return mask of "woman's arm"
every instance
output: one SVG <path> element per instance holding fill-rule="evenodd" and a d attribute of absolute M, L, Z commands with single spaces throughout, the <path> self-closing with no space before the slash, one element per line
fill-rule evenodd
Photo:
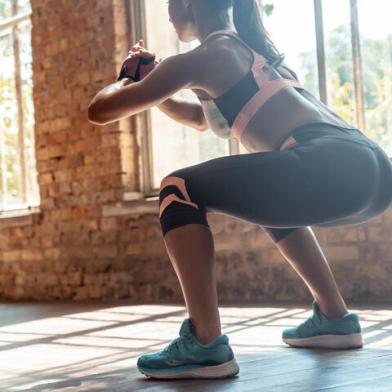
<path fill-rule="evenodd" d="M 130 78 L 124 78 L 111 84 L 107 86 L 100 90 L 98 94 L 93 98 L 89 105 L 89 109 L 100 98 L 100 96 L 107 94 L 107 95 L 116 91 L 129 84 L 135 82 Z"/>
<path fill-rule="evenodd" d="M 171 97 L 162 103 L 157 106 L 161 111 L 174 120 L 180 123 L 193 128 L 199 131 L 204 131 L 210 128 L 209 127 L 203 111 L 201 105 L 197 103 L 184 100 L 177 98 Z"/>
<path fill-rule="evenodd" d="M 100 91 L 93 99 L 88 108 L 88 118 L 90 122 L 100 125 L 104 125 L 138 113 L 164 102 L 178 91 L 185 88 L 190 88 L 196 79 L 199 65 L 202 60 L 200 55 L 196 55 L 197 51 L 191 51 L 186 53 L 176 55 L 167 58 L 161 62 L 142 80 L 138 82 L 134 82 L 127 85 L 121 84 L 122 80 L 106 87 Z"/>

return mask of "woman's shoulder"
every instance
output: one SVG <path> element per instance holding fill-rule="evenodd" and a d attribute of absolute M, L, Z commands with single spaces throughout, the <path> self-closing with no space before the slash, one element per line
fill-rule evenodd
<path fill-rule="evenodd" d="M 214 59 L 220 60 L 223 62 L 236 60 L 240 57 L 252 59 L 252 54 L 248 47 L 243 44 L 238 40 L 230 36 L 222 34 L 219 34 L 208 39 L 204 42 L 194 49 L 199 54 L 210 60 Z"/>
<path fill-rule="evenodd" d="M 184 54 L 188 56 L 191 60 L 192 67 L 197 68 L 198 77 L 194 87 L 200 87 L 212 84 L 218 80 L 235 79 L 237 74 L 242 74 L 248 70 L 252 63 L 252 55 L 247 48 L 241 45 L 241 43 L 235 41 L 230 37 L 222 35 L 218 35 L 211 38 Z M 213 78 L 213 82 L 210 80 Z"/>

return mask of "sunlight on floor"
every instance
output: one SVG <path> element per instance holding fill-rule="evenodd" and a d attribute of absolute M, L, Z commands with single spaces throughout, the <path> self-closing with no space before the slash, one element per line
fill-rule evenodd
<path fill-rule="evenodd" d="M 64 382 L 69 386 L 73 384 L 71 380 L 78 379 L 77 391 L 99 388 L 100 382 L 96 376 L 86 384 L 86 378 L 98 374 L 103 377 L 121 372 L 137 375 L 136 361 L 141 354 L 160 350 L 178 335 L 181 323 L 187 315 L 185 308 L 181 306 L 161 305 L 136 305 L 104 307 L 99 309 L 74 312 L 68 306 L 63 315 L 45 318 L 41 316 L 34 320 L 14 323 L 0 327 L 0 390 L 14 391 L 23 390 L 45 383 L 59 386 Z M 252 354 L 267 355 L 284 352 L 288 348 L 281 340 L 282 329 L 297 325 L 311 315 L 311 310 L 297 307 L 277 307 L 220 307 L 222 330 L 227 335 L 240 364 L 244 354 Z M 359 313 L 365 341 L 365 349 L 392 350 L 392 310 L 356 309 L 350 307 L 350 311 Z M 309 356 L 308 362 L 313 364 L 316 359 Z M 351 355 L 362 355 L 359 350 Z M 345 358 L 350 355 L 350 351 L 345 351 Z"/>

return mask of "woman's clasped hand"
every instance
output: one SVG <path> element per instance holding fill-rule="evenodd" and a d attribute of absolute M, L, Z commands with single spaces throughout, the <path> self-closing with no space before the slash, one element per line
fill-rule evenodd
<path fill-rule="evenodd" d="M 156 59 L 156 55 L 145 48 L 143 39 L 140 39 L 136 45 L 134 45 L 128 53 L 128 56 L 123 63 L 118 77 L 118 81 L 124 78 L 129 78 L 136 82 L 141 80 L 147 76 L 155 67 L 156 65 L 160 63 L 162 59 Z"/>

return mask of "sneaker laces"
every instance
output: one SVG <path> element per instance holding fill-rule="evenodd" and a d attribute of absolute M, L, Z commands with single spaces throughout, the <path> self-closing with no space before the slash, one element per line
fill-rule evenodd
<path fill-rule="evenodd" d="M 164 348 L 163 352 L 170 354 L 171 353 L 175 350 L 179 351 L 181 344 L 183 347 L 184 343 L 184 339 L 190 343 L 192 342 L 192 338 L 190 336 L 186 335 L 184 336 L 180 336 L 173 340 L 169 345 Z"/>
<path fill-rule="evenodd" d="M 313 314 L 313 315 L 309 317 L 297 327 L 299 328 L 312 329 L 319 325 L 320 321 L 321 321 L 319 317 L 315 314 Z"/>

